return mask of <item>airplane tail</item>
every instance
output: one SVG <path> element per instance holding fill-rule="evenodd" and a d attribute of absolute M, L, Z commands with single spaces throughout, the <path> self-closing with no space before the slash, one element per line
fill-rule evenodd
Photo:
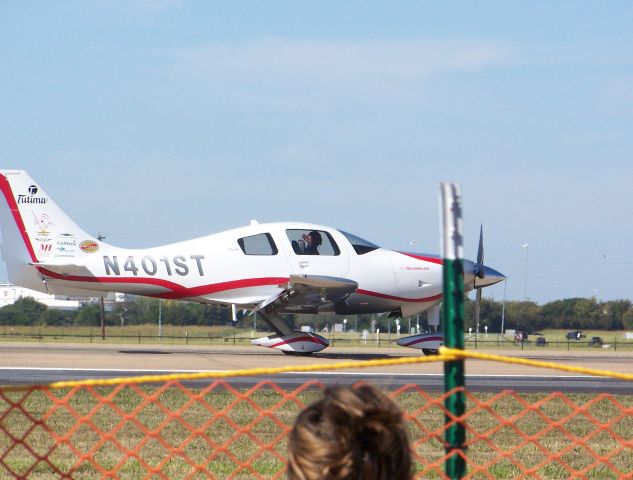
<path fill-rule="evenodd" d="M 24 171 L 0 170 L 0 189 L 2 193 L 0 203 L 0 225 L 2 236 L 2 256 L 6 262 L 9 279 L 12 283 L 43 292 L 48 291 L 37 269 L 37 264 L 77 264 L 81 252 L 95 252 L 99 247 L 99 243 L 78 226 L 48 195 L 41 186 Z"/>

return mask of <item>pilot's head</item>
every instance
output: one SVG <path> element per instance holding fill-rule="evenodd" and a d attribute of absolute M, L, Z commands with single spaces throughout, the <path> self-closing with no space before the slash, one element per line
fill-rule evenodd
<path fill-rule="evenodd" d="M 322 239 L 321 234 L 317 231 L 311 231 L 309 235 L 311 238 L 313 244 L 318 247 L 322 244 Z"/>

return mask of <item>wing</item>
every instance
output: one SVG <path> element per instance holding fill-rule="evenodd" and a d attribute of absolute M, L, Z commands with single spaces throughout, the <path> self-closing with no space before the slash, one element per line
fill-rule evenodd
<path fill-rule="evenodd" d="M 344 301 L 347 296 L 356 291 L 358 286 L 357 282 L 344 278 L 314 275 L 291 275 L 288 283 L 288 287 L 279 293 L 267 299 L 255 308 L 253 312 L 258 312 L 275 332 L 281 335 L 289 335 L 294 331 L 278 313 L 307 313 L 334 312 L 336 303 Z"/>

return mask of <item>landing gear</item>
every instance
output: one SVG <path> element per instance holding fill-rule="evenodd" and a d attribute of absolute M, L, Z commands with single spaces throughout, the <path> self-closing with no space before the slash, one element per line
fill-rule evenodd
<path fill-rule="evenodd" d="M 421 349 L 423 354 L 426 356 L 431 356 L 440 354 L 438 349 L 432 349 L 425 348 Z"/>
<path fill-rule="evenodd" d="M 433 333 L 424 333 L 398 339 L 397 344 L 406 347 L 420 349 L 426 355 L 434 355 L 439 353 L 439 349 L 443 344 L 444 339 L 443 337 L 443 333 L 439 332 Z"/>
<path fill-rule="evenodd" d="M 303 356 L 307 357 L 311 356 L 314 352 L 300 352 L 294 351 L 282 350 L 282 351 L 285 355 L 294 356 Z"/>
<path fill-rule="evenodd" d="M 284 354 L 297 355 L 308 355 L 312 353 L 320 351 L 329 346 L 329 340 L 319 335 L 312 333 L 295 331 L 288 335 L 274 335 L 250 341 L 254 345 L 258 345 L 281 350 Z"/>

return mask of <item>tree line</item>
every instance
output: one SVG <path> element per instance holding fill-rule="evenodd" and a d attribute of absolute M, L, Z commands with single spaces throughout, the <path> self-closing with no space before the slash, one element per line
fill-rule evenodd
<path fill-rule="evenodd" d="M 616 330 L 633 329 L 633 304 L 630 300 L 599 301 L 594 298 L 568 298 L 539 305 L 530 301 L 509 301 L 502 303 L 487 299 L 482 300 L 480 315 L 480 332 L 487 326 L 490 333 L 500 332 L 503 324 L 503 329 L 520 329 L 532 332 L 547 328 L 577 330 L 589 329 L 604 330 Z M 231 309 L 227 307 L 170 300 L 160 300 L 136 296 L 127 296 L 125 301 L 116 303 L 105 314 L 105 325 L 129 325 L 156 324 L 160 313 L 163 324 L 182 326 L 194 325 L 205 326 L 232 324 Z M 0 325 L 63 326 L 100 326 L 100 309 L 98 303 L 86 303 L 76 310 L 62 310 L 50 308 L 30 297 L 22 297 L 13 304 L 0 308 Z M 367 315 L 347 315 L 346 329 L 359 331 L 380 328 L 381 332 L 396 331 L 395 319 L 384 315 Z M 316 330 L 331 329 L 334 323 L 343 323 L 343 317 L 327 315 L 288 315 L 287 320 L 296 327 L 308 325 Z M 260 330 L 266 330 L 264 323 L 255 316 L 238 312 L 238 317 L 242 317 L 236 326 L 251 329 L 256 321 Z M 464 315 L 466 328 L 475 329 L 475 302 L 466 298 Z M 399 320 L 403 333 L 407 333 L 408 325 L 420 325 L 422 330 L 426 330 L 426 314 Z"/>

